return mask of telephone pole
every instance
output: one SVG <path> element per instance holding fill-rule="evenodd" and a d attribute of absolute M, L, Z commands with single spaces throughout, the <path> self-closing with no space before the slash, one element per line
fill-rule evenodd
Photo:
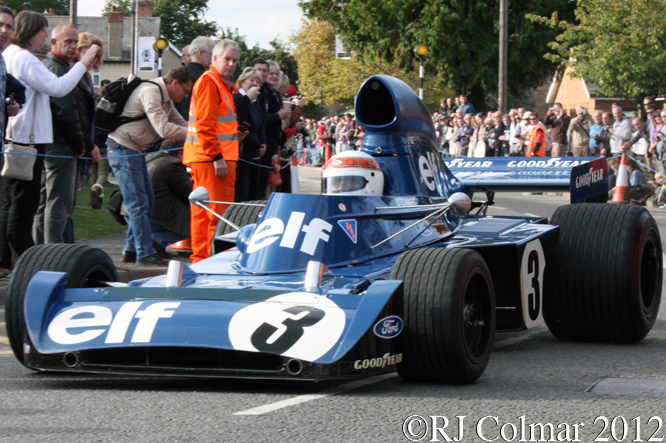
<path fill-rule="evenodd" d="M 70 22 L 73 27 L 77 27 L 77 21 L 78 23 L 77 16 L 77 0 L 70 0 L 69 4 L 69 8 Z"/>
<path fill-rule="evenodd" d="M 507 75 L 508 67 L 508 0 L 500 0 L 500 9 L 499 32 L 500 36 L 499 45 L 499 68 L 498 101 L 499 109 L 503 114 L 508 112 L 508 107 Z"/>

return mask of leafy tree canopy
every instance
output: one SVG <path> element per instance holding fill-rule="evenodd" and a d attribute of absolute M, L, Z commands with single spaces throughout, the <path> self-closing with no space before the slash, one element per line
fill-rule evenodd
<path fill-rule="evenodd" d="M 43 13 L 51 8 L 53 8 L 55 15 L 69 15 L 69 0 L 8 0 L 1 3 L 5 6 L 11 9 L 16 14 L 23 10 L 29 10 L 41 13 Z"/>
<path fill-rule="evenodd" d="M 608 95 L 623 93 L 632 98 L 639 98 L 646 95 L 664 94 L 666 87 L 666 72 L 663 68 L 666 63 L 666 53 L 663 48 L 666 43 L 666 3 L 642 0 L 578 0 L 575 16 L 577 24 L 560 18 L 557 14 L 547 17 L 534 15 L 530 17 L 534 22 L 564 31 L 549 45 L 555 52 L 546 56 L 551 61 L 574 67 L 576 75 L 587 78 L 590 83 L 598 85 L 601 93 Z"/>
<path fill-rule="evenodd" d="M 269 44 L 271 45 L 271 49 L 264 49 L 255 44 L 252 48 L 249 47 L 246 40 L 246 36 L 241 36 L 236 29 L 220 29 L 219 38 L 224 38 L 233 40 L 239 43 L 241 50 L 236 71 L 234 78 L 238 76 L 246 66 L 251 66 L 252 61 L 258 57 L 278 62 L 282 71 L 290 78 L 290 82 L 295 85 L 299 80 L 299 76 L 298 65 L 287 44 L 277 39 L 272 40 Z"/>
<path fill-rule="evenodd" d="M 499 50 L 499 0 L 301 0 L 300 4 L 307 16 L 331 23 L 351 50 L 364 56 L 373 56 L 410 70 L 414 65 L 413 47 L 421 43 L 430 47 L 430 56 L 426 62 L 426 72 L 436 72 L 437 77 L 459 92 L 466 92 L 473 103 L 482 108 L 487 91 L 497 91 Z M 562 17 L 573 19 L 574 2 L 567 0 L 511 0 L 509 20 L 509 93 L 514 94 L 519 90 L 536 86 L 553 73 L 556 65 L 543 59 L 543 54 L 547 52 L 547 44 L 554 39 L 557 31 L 550 27 L 527 20 L 526 12 L 549 16 L 553 11 L 561 11 Z"/>
<path fill-rule="evenodd" d="M 211 36 L 216 34 L 217 30 L 217 26 L 215 22 L 211 22 L 204 20 L 204 14 L 208 8 L 207 4 L 208 0 L 155 0 L 155 4 L 154 15 L 161 17 L 161 32 L 167 39 L 177 46 L 182 47 L 190 43 L 195 38 L 199 36 Z"/>
<path fill-rule="evenodd" d="M 390 63 L 382 60 L 378 57 L 370 56 L 362 58 L 354 54 L 347 60 L 335 58 L 335 27 L 329 23 L 316 20 L 305 20 L 301 29 L 293 38 L 296 48 L 293 55 L 298 63 L 301 78 L 300 91 L 306 95 L 309 101 L 320 102 L 329 105 L 336 101 L 348 106 L 353 105 L 355 96 L 360 86 L 365 79 L 374 74 L 388 74 L 400 78 L 416 89 L 418 82 L 417 75 L 410 69 L 403 69 L 397 62 Z M 437 108 L 439 99 L 452 93 L 440 81 L 431 75 L 425 79 L 425 102 L 429 109 Z"/>

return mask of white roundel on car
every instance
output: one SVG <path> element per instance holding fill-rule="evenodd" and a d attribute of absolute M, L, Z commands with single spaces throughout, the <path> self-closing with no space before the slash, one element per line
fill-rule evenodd
<path fill-rule="evenodd" d="M 545 257 L 541 243 L 538 239 L 527 244 L 522 257 L 521 274 L 522 311 L 525 324 L 528 329 L 540 326 L 544 324 L 543 315 L 543 292 L 545 261 Z"/>
<path fill-rule="evenodd" d="M 314 361 L 326 354 L 338 341 L 345 327 L 346 319 L 344 311 L 331 300 L 311 293 L 303 293 L 282 294 L 244 308 L 234 314 L 229 325 L 229 336 L 232 346 L 237 350 L 272 353 L 307 361 Z"/>

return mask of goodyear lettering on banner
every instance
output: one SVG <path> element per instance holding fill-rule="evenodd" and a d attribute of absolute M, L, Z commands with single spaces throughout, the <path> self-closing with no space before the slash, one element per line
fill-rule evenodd
<path fill-rule="evenodd" d="M 394 365 L 402 362 L 403 354 L 391 355 L 387 352 L 383 357 L 370 359 L 358 360 L 354 362 L 354 369 L 361 370 L 359 369 L 378 368 L 384 368 L 390 365 Z"/>
<path fill-rule="evenodd" d="M 391 339 L 398 336 L 401 332 L 403 328 L 403 322 L 401 318 L 397 316 L 393 315 L 392 316 L 386 317 L 378 321 L 375 325 L 373 329 L 375 335 L 381 338 L 387 339 Z"/>
<path fill-rule="evenodd" d="M 510 168 L 571 168 L 588 162 L 588 160 L 574 160 L 564 159 L 560 157 L 553 157 L 546 160 L 514 160 L 506 161 L 505 159 L 499 160 L 488 160 L 482 161 L 463 159 L 457 158 L 447 162 L 448 167 L 454 169 L 466 169 L 489 168 L 495 166 Z"/>
<path fill-rule="evenodd" d="M 591 168 L 588 172 L 582 175 L 575 178 L 575 185 L 576 189 L 586 186 L 590 186 L 590 185 L 603 180 L 603 176 L 604 172 L 603 169 L 595 169 Z"/>
<path fill-rule="evenodd" d="M 354 244 L 358 243 L 357 242 L 357 221 L 354 219 L 349 219 L 345 220 L 339 220 L 338 223 L 342 230 L 347 234 Z"/>

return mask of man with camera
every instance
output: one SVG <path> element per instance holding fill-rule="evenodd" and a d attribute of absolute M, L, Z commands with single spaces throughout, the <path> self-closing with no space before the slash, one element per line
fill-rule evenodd
<path fill-rule="evenodd" d="M 590 138 L 590 130 L 592 123 L 586 108 L 582 105 L 576 107 L 576 116 L 570 122 L 568 133 L 571 137 L 573 148 L 573 155 L 586 157 L 591 155 L 589 148 Z"/>
<path fill-rule="evenodd" d="M 568 153 L 568 142 L 567 133 L 570 123 L 570 118 L 564 110 L 561 103 L 555 103 L 553 107 L 548 110 L 548 114 L 544 122 L 547 128 L 549 128 L 552 141 L 552 145 L 551 156 L 566 156 Z"/>

